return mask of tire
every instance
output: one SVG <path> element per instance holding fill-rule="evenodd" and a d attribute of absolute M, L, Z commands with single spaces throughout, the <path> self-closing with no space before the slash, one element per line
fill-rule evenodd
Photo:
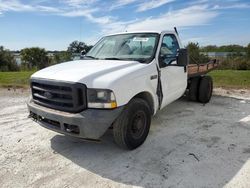
<path fill-rule="evenodd" d="M 113 134 L 115 143 L 120 147 L 124 149 L 127 149 L 132 150 L 138 147 L 143 144 L 147 137 L 149 132 L 151 121 L 151 113 L 150 108 L 147 102 L 142 99 L 138 98 L 133 98 L 124 109 L 120 116 L 119 116 L 113 124 Z"/>
<path fill-rule="evenodd" d="M 209 76 L 205 76 L 201 78 L 199 86 L 199 94 L 198 98 L 199 102 L 204 103 L 208 103 L 210 100 L 212 95 L 213 89 L 213 82 L 211 77 Z"/>
<path fill-rule="evenodd" d="M 198 101 L 198 97 L 199 87 L 200 77 L 194 77 L 196 78 L 192 78 L 189 86 L 188 97 L 189 100 L 192 101 Z"/>

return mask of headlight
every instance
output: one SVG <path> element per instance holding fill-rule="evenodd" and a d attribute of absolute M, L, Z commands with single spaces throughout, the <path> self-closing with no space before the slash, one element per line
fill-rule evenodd
<path fill-rule="evenodd" d="M 112 109 L 117 107 L 117 105 L 114 93 L 110 90 L 100 89 L 87 89 L 87 95 L 88 107 L 91 108 L 103 108 Z"/>

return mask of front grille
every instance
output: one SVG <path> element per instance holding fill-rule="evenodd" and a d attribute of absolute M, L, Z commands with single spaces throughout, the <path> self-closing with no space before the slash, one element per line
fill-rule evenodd
<path fill-rule="evenodd" d="M 85 109 L 86 107 L 86 87 L 84 84 L 74 83 L 66 83 L 54 81 L 32 79 L 31 81 L 31 85 L 32 95 L 34 102 L 40 105 L 54 109 L 62 111 L 76 113 L 81 111 Z"/>

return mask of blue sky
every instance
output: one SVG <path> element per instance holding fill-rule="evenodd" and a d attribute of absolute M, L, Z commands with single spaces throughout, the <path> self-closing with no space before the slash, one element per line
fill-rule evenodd
<path fill-rule="evenodd" d="M 68 44 L 74 40 L 80 40 L 92 45 L 103 35 L 116 32 L 140 30 L 171 30 L 174 26 L 178 27 L 181 39 L 185 45 L 190 41 L 199 42 L 200 45 L 206 45 L 213 44 L 217 45 L 234 44 L 247 45 L 250 41 L 250 0 L 144 0 L 46 0 L 0 0 L 0 44 L 11 50 L 18 50 L 27 47 L 39 46 L 51 50 L 63 50 L 67 48 Z"/>

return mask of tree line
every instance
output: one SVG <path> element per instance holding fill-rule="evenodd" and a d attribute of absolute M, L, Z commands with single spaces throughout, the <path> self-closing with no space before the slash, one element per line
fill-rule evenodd
<path fill-rule="evenodd" d="M 88 45 L 83 42 L 77 41 L 73 41 L 65 51 L 59 51 L 53 52 L 53 56 L 49 56 L 49 52 L 42 48 L 36 47 L 22 49 L 20 52 L 21 64 L 17 64 L 13 54 L 2 46 L 0 46 L 0 72 L 5 71 L 35 70 L 38 70 L 46 67 L 52 65 L 72 60 L 73 54 L 79 54 L 82 52 L 86 53 L 93 47 Z M 191 64 L 200 63 L 206 63 L 211 59 L 201 52 L 233 52 L 233 55 L 227 56 L 229 57 L 219 58 L 220 62 L 220 69 L 248 70 L 250 70 L 250 42 L 247 47 L 238 45 L 216 46 L 211 45 L 203 47 L 200 47 L 198 43 L 194 43 L 190 42 L 186 47 L 188 49 L 190 62 Z M 244 54 L 241 53 L 244 52 Z"/>
<path fill-rule="evenodd" d="M 201 48 L 202 53 L 203 52 L 232 52 L 238 54 L 236 53 L 240 53 L 244 52 L 247 53 L 247 52 L 249 49 L 250 42 L 249 45 L 245 47 L 240 45 L 222 45 L 224 46 L 209 45 Z"/>
<path fill-rule="evenodd" d="M 43 48 L 35 47 L 29 48 L 25 48 L 20 51 L 21 64 L 17 64 L 14 55 L 10 50 L 6 49 L 2 46 L 0 46 L 0 72 L 7 71 L 12 71 L 33 70 L 38 70 L 54 64 L 56 64 L 72 60 L 72 57 L 76 54 L 86 53 L 93 47 L 82 42 L 78 41 L 73 41 L 69 46 L 67 50 L 63 51 L 56 51 L 52 53 L 54 55 L 50 56 L 50 53 Z"/>
<path fill-rule="evenodd" d="M 235 45 L 219 46 L 221 47 L 215 46 L 211 46 L 200 47 L 198 43 L 194 43 L 190 42 L 186 47 L 188 49 L 190 62 L 191 64 L 200 63 L 207 63 L 210 59 L 209 57 L 202 53 L 203 52 L 231 52 L 229 56 L 223 57 L 218 57 L 215 59 L 219 60 L 219 69 L 224 70 L 230 69 L 231 70 L 250 70 L 250 43 L 245 47 L 239 45 Z"/>

